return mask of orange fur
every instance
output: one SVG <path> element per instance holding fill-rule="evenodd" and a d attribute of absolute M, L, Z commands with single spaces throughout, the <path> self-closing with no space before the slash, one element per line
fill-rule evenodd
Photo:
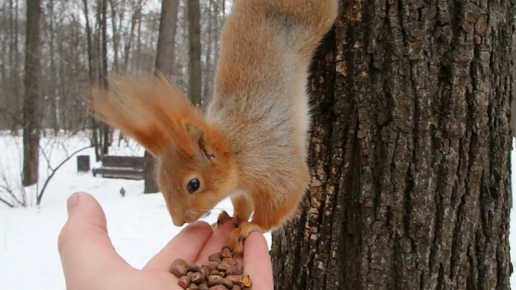
<path fill-rule="evenodd" d="M 307 160 L 308 134 L 310 119 L 306 90 L 307 72 L 312 55 L 323 36 L 331 27 L 336 17 L 338 8 L 337 0 L 242 0 L 235 3 L 222 31 L 222 45 L 215 80 L 214 96 L 205 117 L 189 103 L 179 88 L 162 77 L 118 77 L 110 80 L 110 90 L 93 89 L 91 106 L 101 119 L 134 138 L 160 159 L 158 179 L 174 224 L 179 226 L 196 220 L 223 199 L 230 196 L 234 206 L 234 218 L 224 213 L 219 217 L 221 222 L 230 220 L 239 226 L 229 236 L 227 246 L 238 254 L 243 251 L 243 240 L 252 231 L 264 232 L 278 228 L 294 214 L 309 182 Z M 190 192 L 189 185 L 195 179 L 201 184 L 194 192 Z M 252 221 L 248 219 L 254 210 Z"/>
<path fill-rule="evenodd" d="M 109 78 L 110 90 L 104 90 L 98 87 L 93 87 L 89 101 L 90 107 L 98 118 L 121 130 L 125 134 L 134 138 L 157 157 L 163 154 L 167 146 L 176 145 L 181 151 L 190 156 L 194 156 L 196 150 L 190 140 L 202 131 L 196 132 L 185 130 L 185 124 L 195 125 L 203 129 L 207 139 L 212 140 L 214 147 L 219 150 L 228 151 L 227 144 L 217 131 L 214 126 L 208 126 L 202 112 L 191 104 L 178 86 L 167 80 L 161 75 L 157 77 L 147 75 L 133 76 L 124 76 L 120 75 Z"/>

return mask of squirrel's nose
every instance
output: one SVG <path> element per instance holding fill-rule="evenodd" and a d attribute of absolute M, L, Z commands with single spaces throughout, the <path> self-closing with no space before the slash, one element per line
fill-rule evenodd
<path fill-rule="evenodd" d="M 179 227 L 183 226 L 185 222 L 183 221 L 185 220 L 179 219 L 171 219 L 173 220 L 173 224 L 178 227 Z"/>

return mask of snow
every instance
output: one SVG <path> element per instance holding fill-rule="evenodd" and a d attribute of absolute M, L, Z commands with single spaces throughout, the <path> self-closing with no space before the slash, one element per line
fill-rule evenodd
<path fill-rule="evenodd" d="M 90 173 L 78 173 L 75 155 L 58 170 L 46 189 L 40 206 L 10 208 L 0 203 L 0 289 L 15 290 L 29 289 L 54 290 L 65 289 L 59 254 L 57 250 L 57 237 L 67 218 L 66 201 L 71 194 L 78 191 L 88 192 L 98 200 L 106 214 L 110 236 L 116 250 L 133 267 L 140 268 L 183 228 L 174 227 L 161 194 L 143 194 L 144 181 L 96 178 Z M 19 181 L 22 151 L 22 139 L 0 132 L 0 184 L 4 184 L 3 175 L 14 190 L 20 191 Z M 63 136 L 42 138 L 41 145 L 54 168 L 76 150 L 89 146 L 89 139 L 81 133 L 71 137 Z M 42 157 L 40 161 L 40 184 L 30 189 L 25 187 L 28 203 L 32 205 L 36 204 L 36 196 L 33 192 L 39 192 L 50 172 L 47 167 L 46 158 Z M 118 148 L 115 141 L 115 147 L 111 148 L 110 154 L 136 156 L 143 156 L 143 149 L 133 142 L 126 145 L 123 141 Z M 220 212 L 225 210 L 232 215 L 232 206 L 230 200 L 225 200 L 218 204 L 208 217 L 201 219 L 212 224 Z M 95 162 L 94 152 L 91 148 L 78 154 L 89 155 L 91 167 L 101 165 Z M 120 190 L 123 186 L 126 191 L 125 197 L 121 197 Z M 268 233 L 266 237 L 270 246 L 271 237 Z"/>
<path fill-rule="evenodd" d="M 65 135 L 42 137 L 41 144 L 46 157 L 40 158 L 40 185 L 24 189 L 19 186 L 23 143 L 21 137 L 14 137 L 4 132 L 0 132 L 0 185 L 9 185 L 16 193 L 25 190 L 27 203 L 33 206 L 13 208 L 0 204 L 0 272 L 1 289 L 14 290 L 30 289 L 53 290 L 65 289 L 64 281 L 57 246 L 57 237 L 67 218 L 66 207 L 66 200 L 73 192 L 82 191 L 90 193 L 100 202 L 107 216 L 109 233 L 114 246 L 122 257 L 134 267 L 140 268 L 174 236 L 182 229 L 173 225 L 167 211 L 162 194 L 143 195 L 143 181 L 95 178 L 91 173 L 77 173 L 75 156 L 62 166 L 49 183 L 40 206 L 34 206 L 36 202 L 36 193 L 40 191 L 47 177 L 51 172 L 48 168 L 47 157 L 53 169 L 76 150 L 89 146 L 89 139 L 82 132 L 70 137 Z M 126 143 L 122 141 L 119 148 L 116 139 L 110 153 L 118 155 L 143 156 L 143 149 L 133 142 Z M 216 206 L 211 215 L 202 219 L 210 223 L 214 223 L 219 212 L 226 210 L 232 215 L 232 207 L 229 200 L 225 200 Z M 516 263 L 516 236 L 511 230 L 510 237 L 512 263 Z M 95 162 L 93 149 L 89 148 L 78 154 L 90 156 L 91 168 L 101 165 Z M 516 155 L 513 151 L 511 156 L 512 172 L 516 172 Z M 511 275 L 511 285 L 516 285 L 516 275 Z M 516 212 L 511 210 L 511 221 L 516 220 Z M 127 191 L 124 198 L 119 192 L 122 187 Z M 271 237 L 267 233 L 266 237 L 270 247 Z M 512 176 L 511 184 L 516 184 L 515 176 Z"/>

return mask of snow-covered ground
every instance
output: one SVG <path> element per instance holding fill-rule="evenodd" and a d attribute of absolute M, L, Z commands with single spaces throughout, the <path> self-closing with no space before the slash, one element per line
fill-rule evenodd
<path fill-rule="evenodd" d="M 106 213 L 109 233 L 115 248 L 126 261 L 136 268 L 140 268 L 174 236 L 182 229 L 173 225 L 161 194 L 143 195 L 143 181 L 95 178 L 91 173 L 77 173 L 76 157 L 73 157 L 58 170 L 46 189 L 40 206 L 12 208 L 0 203 L 0 289 L 11 290 L 64 290 L 65 286 L 57 246 L 57 237 L 67 218 L 66 207 L 66 200 L 73 192 L 82 191 L 90 193 L 98 200 Z M 19 190 L 19 180 L 22 156 L 22 138 L 12 137 L 0 132 L 0 185 L 5 184 L 4 175 L 14 190 Z M 41 143 L 52 166 L 56 166 L 70 154 L 89 145 L 89 140 L 82 133 L 70 138 L 65 136 L 43 138 Z M 121 147 L 112 148 L 110 153 L 114 154 L 143 156 L 143 150 L 132 141 L 128 146 L 122 142 Z M 232 206 L 228 199 L 216 206 L 211 215 L 202 219 L 210 223 L 215 222 L 217 216 L 223 209 L 232 214 Z M 47 163 L 43 156 L 40 161 L 40 186 L 35 191 L 40 190 L 48 175 Z M 79 155 L 90 155 L 91 168 L 96 166 L 93 149 L 87 149 Z M 27 200 L 34 205 L 36 198 L 28 192 Z M 126 191 L 125 198 L 119 193 L 122 186 Z M 270 246 L 270 235 L 266 235 L 268 241 Z"/>
<path fill-rule="evenodd" d="M 107 216 L 109 233 L 115 247 L 126 262 L 139 269 L 181 229 L 173 226 L 161 194 L 143 195 L 143 181 L 95 178 L 89 173 L 77 173 L 76 157 L 73 157 L 58 170 L 46 189 L 40 206 L 13 208 L 0 204 L 0 289 L 13 290 L 64 290 L 65 286 L 57 246 L 57 237 L 66 220 L 66 200 L 73 192 L 82 191 L 90 193 L 100 202 Z M 42 157 L 40 163 L 40 188 L 32 188 L 33 192 L 39 191 L 49 174 L 46 159 L 50 160 L 50 165 L 54 168 L 71 153 L 89 145 L 89 139 L 81 133 L 71 137 L 64 136 L 43 138 L 41 144 L 47 158 Z M 5 185 L 6 180 L 13 189 L 19 191 L 19 180 L 22 156 L 22 141 L 20 137 L 12 137 L 0 131 L 0 185 Z M 122 142 L 120 147 L 111 148 L 111 154 L 143 156 L 143 149 L 133 142 L 126 144 Z M 202 219 L 212 224 L 223 209 L 232 214 L 231 202 L 225 200 L 215 207 L 211 215 Z M 510 235 L 511 251 L 511 260 L 516 263 L 516 236 L 512 230 Z M 91 168 L 96 166 L 93 149 L 87 149 L 79 154 L 90 156 Z M 36 199 L 33 193 L 27 192 L 27 203 L 35 204 Z M 516 172 L 516 154 L 512 153 L 511 160 L 513 167 L 512 172 Z M 127 194 L 123 198 L 119 192 L 123 186 Z M 512 275 L 511 284 L 516 286 L 516 276 Z M 516 220 L 516 213 L 511 211 L 511 221 Z M 270 247 L 270 234 L 266 235 Z M 512 184 L 516 182 L 513 175 Z"/>

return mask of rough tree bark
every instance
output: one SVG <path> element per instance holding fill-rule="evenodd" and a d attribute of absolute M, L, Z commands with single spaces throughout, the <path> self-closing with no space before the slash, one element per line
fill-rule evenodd
<path fill-rule="evenodd" d="M 160 72 L 170 78 L 172 74 L 172 70 L 173 66 L 175 45 L 174 40 L 176 32 L 178 7 L 179 1 L 177 0 L 163 0 L 160 23 L 160 29 L 158 38 L 156 62 L 155 63 L 156 73 Z M 157 181 L 156 174 L 158 160 L 147 151 L 145 151 L 144 158 L 144 178 L 145 180 L 144 193 L 155 193 L 159 192 L 159 185 Z"/>
<path fill-rule="evenodd" d="M 356 1 L 341 1 L 342 10 L 334 30 L 325 39 L 315 57 L 309 85 L 313 97 L 314 119 L 310 149 L 311 187 L 300 208 L 298 218 L 273 235 L 272 252 L 276 289 L 509 289 L 510 262 L 508 240 L 509 214 L 511 202 L 510 173 L 511 132 L 510 127 L 511 59 L 514 0 L 460 1 Z"/>
<path fill-rule="evenodd" d="M 27 14 L 25 56 L 25 76 L 24 81 L 25 91 L 23 111 L 24 126 L 23 131 L 24 154 L 23 167 L 23 186 L 30 186 L 38 182 L 39 154 L 40 122 L 41 123 L 39 106 L 40 100 L 38 88 L 39 61 L 40 43 L 40 17 L 41 13 L 40 0 L 27 0 Z"/>
<path fill-rule="evenodd" d="M 188 29 L 189 51 L 189 70 L 188 68 L 189 76 L 188 95 L 193 104 L 199 107 L 201 106 L 202 90 L 201 57 L 200 25 L 200 0 L 188 0 Z"/>

